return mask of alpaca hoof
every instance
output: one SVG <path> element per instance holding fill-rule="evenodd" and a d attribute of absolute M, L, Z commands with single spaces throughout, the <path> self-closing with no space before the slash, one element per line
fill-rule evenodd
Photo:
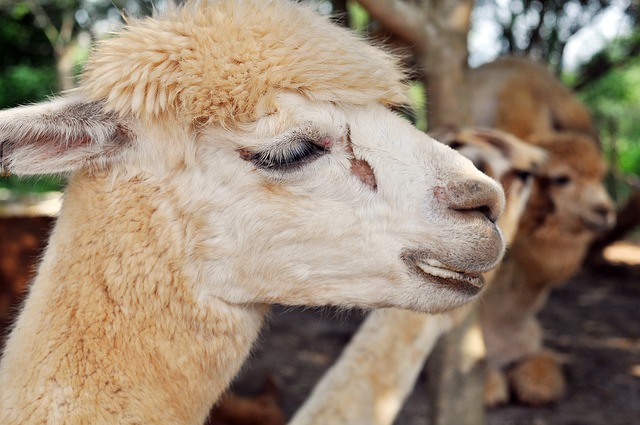
<path fill-rule="evenodd" d="M 566 388 L 565 381 L 561 366 L 552 353 L 546 352 L 541 352 L 533 355 L 525 359 L 514 367 L 509 373 L 508 377 L 514 394 L 518 401 L 524 404 L 535 406 L 540 406 L 560 400 L 564 396 Z"/>
<path fill-rule="evenodd" d="M 488 369 L 484 389 L 484 405 L 490 408 L 507 402 L 509 398 L 508 385 L 506 377 L 502 371 L 494 369 Z"/>

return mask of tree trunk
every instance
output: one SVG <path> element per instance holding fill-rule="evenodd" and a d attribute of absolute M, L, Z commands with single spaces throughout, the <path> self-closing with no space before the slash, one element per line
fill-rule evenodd
<path fill-rule="evenodd" d="M 468 58 L 467 39 L 474 0 L 416 0 L 411 2 L 398 0 L 359 0 L 373 18 L 377 20 L 388 30 L 412 46 L 425 84 L 427 101 L 426 110 L 428 126 L 430 130 L 445 126 L 462 126 L 470 124 L 467 83 Z M 476 310 L 472 306 L 469 316 L 448 335 L 444 336 L 437 345 L 427 366 L 429 375 L 428 402 L 431 406 L 431 417 L 429 423 L 433 425 L 480 425 L 484 423 L 483 393 L 484 383 L 484 344 L 480 333 Z M 470 340 L 474 341 L 476 349 L 468 350 Z"/>
<path fill-rule="evenodd" d="M 63 47 L 59 47 L 56 51 L 56 74 L 57 88 L 59 92 L 65 91 L 73 88 L 75 84 L 74 78 L 75 52 L 75 43 L 73 43 Z"/>
<path fill-rule="evenodd" d="M 427 376 L 430 413 L 428 425 L 478 425 L 484 423 L 484 384 L 486 367 L 484 342 L 478 320 L 476 309 L 473 309 L 463 322 L 440 338 L 427 363 Z"/>
<path fill-rule="evenodd" d="M 426 109 L 429 128 L 433 129 L 438 127 L 454 125 L 461 126 L 469 124 L 470 118 L 467 97 L 468 92 L 467 87 L 468 56 L 467 37 L 470 26 L 470 17 L 474 2 L 470 0 L 451 0 L 447 1 L 424 1 L 422 5 L 425 15 L 431 18 L 430 24 L 425 26 L 425 34 L 429 40 L 421 45 L 416 45 L 416 53 L 422 73 L 427 95 L 427 105 Z"/>
<path fill-rule="evenodd" d="M 457 52 L 453 49 L 439 48 L 431 48 L 426 53 L 421 53 L 418 57 L 419 64 L 423 72 L 423 81 L 425 86 L 427 100 L 426 109 L 428 127 L 430 131 L 437 128 L 451 126 L 463 126 L 469 124 L 470 117 L 468 105 L 465 98 L 467 83 L 466 79 L 467 69 L 466 63 L 467 59 L 466 50 Z"/>
<path fill-rule="evenodd" d="M 467 83 L 468 59 L 467 36 L 470 26 L 470 18 L 473 2 L 469 0 L 452 0 L 448 1 L 424 1 L 425 13 L 436 17 L 426 48 L 419 51 L 419 59 L 426 88 L 428 129 L 432 130 L 444 126 L 464 126 L 470 124 Z M 485 350 L 476 311 L 473 307 L 465 320 L 450 332 L 442 337 L 436 346 L 427 365 L 429 399 L 431 416 L 429 421 L 430 425 L 480 425 L 484 423 L 483 393 L 484 389 L 484 367 Z"/>

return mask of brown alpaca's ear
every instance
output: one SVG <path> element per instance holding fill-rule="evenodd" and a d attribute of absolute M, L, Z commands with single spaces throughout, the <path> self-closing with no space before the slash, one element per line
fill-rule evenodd
<path fill-rule="evenodd" d="M 98 167 L 106 165 L 116 159 L 131 142 L 131 133 L 115 114 L 105 112 L 101 102 L 87 102 L 72 98 L 58 98 L 37 104 L 0 111 L 0 161 L 3 173 L 15 173 L 21 175 L 54 174 L 74 171 L 84 167 Z"/>

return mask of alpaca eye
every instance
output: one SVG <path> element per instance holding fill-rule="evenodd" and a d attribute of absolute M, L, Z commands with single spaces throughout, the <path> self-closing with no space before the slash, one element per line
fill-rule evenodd
<path fill-rule="evenodd" d="M 526 181 L 531 178 L 533 174 L 531 172 L 523 170 L 515 170 L 514 173 L 516 178 L 517 178 L 522 181 Z"/>
<path fill-rule="evenodd" d="M 563 186 L 568 184 L 569 182 L 570 184 L 571 179 L 569 176 L 565 175 L 561 175 L 556 177 L 552 177 L 550 180 L 551 184 L 559 186 Z"/>
<path fill-rule="evenodd" d="M 462 142 L 458 141 L 453 141 L 450 143 L 448 143 L 448 145 L 451 149 L 456 150 L 458 150 L 464 146 L 464 145 Z"/>
<path fill-rule="evenodd" d="M 296 169 L 305 164 L 313 161 L 328 152 L 324 147 L 320 146 L 310 139 L 299 139 L 291 143 L 287 143 L 259 152 L 246 156 L 241 154 L 244 158 L 252 162 L 259 168 L 270 170 L 287 171 Z"/>

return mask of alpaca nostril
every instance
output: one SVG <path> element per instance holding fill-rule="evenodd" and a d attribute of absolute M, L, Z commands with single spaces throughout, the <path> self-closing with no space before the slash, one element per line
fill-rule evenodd
<path fill-rule="evenodd" d="M 613 212 L 613 209 L 606 205 L 598 205 L 593 208 L 594 213 L 603 217 L 606 217 Z"/>
<path fill-rule="evenodd" d="M 496 221 L 498 217 L 493 214 L 490 207 L 486 205 L 484 205 L 474 209 L 483 215 L 492 222 Z"/>
<path fill-rule="evenodd" d="M 463 208 L 457 207 L 449 207 L 453 210 L 468 213 L 479 213 L 488 219 L 490 222 L 495 223 L 497 220 L 502 210 L 498 210 L 488 205 L 482 205 L 480 206 L 471 208 L 461 207 Z"/>
<path fill-rule="evenodd" d="M 438 186 L 434 188 L 434 194 L 439 201 L 443 203 L 449 208 L 456 211 L 467 213 L 479 213 L 494 224 L 504 209 L 504 197 L 498 185 L 476 180 L 472 180 L 448 184 L 446 187 Z"/>

